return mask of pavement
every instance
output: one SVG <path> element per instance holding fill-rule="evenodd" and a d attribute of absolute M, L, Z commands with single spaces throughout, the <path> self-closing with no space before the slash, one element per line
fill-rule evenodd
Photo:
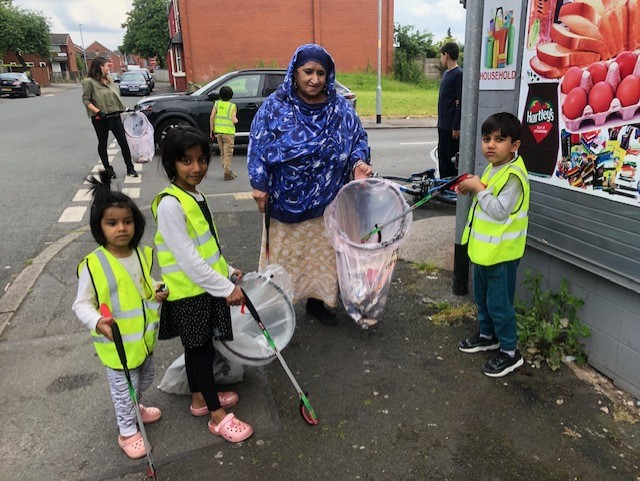
<path fill-rule="evenodd" d="M 470 296 L 454 296 L 451 291 L 455 207 L 432 202 L 414 212 L 414 227 L 410 239 L 401 249 L 384 315 L 375 330 L 360 330 L 340 307 L 338 327 L 328 328 L 308 318 L 300 306 L 296 306 L 296 332 L 282 354 L 316 410 L 321 424 L 309 427 L 299 415 L 297 394 L 278 362 L 259 367 L 245 366 L 243 382 L 233 386 L 241 398 L 233 412 L 254 426 L 254 436 L 236 446 L 208 433 L 205 419 L 189 415 L 189 397 L 164 393 L 156 388 L 170 363 L 182 353 L 179 340 L 160 341 L 155 352 L 156 382 L 146 393 L 142 402 L 162 408 L 163 419 L 147 427 L 159 479 L 190 480 L 505 480 L 640 480 L 640 417 L 634 401 L 592 370 L 566 364 L 556 371 L 527 365 L 503 379 L 490 379 L 479 372 L 488 355 L 460 353 L 455 343 L 475 330 Z M 129 461 L 116 444 L 117 432 L 103 368 L 96 357 L 89 336 L 70 309 L 76 290 L 75 266 L 96 244 L 85 226 L 48 246 L 13 282 L 0 300 L 0 480 L 145 479 L 146 460 Z M 257 268 L 262 219 L 257 211 L 224 204 L 214 192 L 208 192 L 219 205 L 215 217 L 228 261 L 248 272 Z M 140 206 L 150 222 L 142 243 L 152 245 L 153 225 L 148 206 Z"/>

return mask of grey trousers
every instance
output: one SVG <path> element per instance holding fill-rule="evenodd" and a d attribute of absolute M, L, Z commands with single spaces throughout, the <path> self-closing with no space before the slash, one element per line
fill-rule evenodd
<path fill-rule="evenodd" d="M 136 415 L 130 395 L 126 378 L 124 371 L 115 370 L 110 368 L 106 368 L 106 372 L 111 396 L 116 416 L 116 420 L 119 428 L 120 435 L 124 437 L 135 435 L 138 430 Z M 151 385 L 154 375 L 154 364 L 153 357 L 151 354 L 140 367 L 130 370 L 131 379 L 136 391 L 138 402 L 145 390 Z"/>

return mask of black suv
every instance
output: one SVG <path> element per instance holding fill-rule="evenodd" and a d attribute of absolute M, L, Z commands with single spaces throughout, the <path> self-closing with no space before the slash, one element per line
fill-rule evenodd
<path fill-rule="evenodd" d="M 155 130 L 155 141 L 159 144 L 169 128 L 178 125 L 191 125 L 198 128 L 209 136 L 210 130 L 210 116 L 214 101 L 218 99 L 220 88 L 227 85 L 233 89 L 233 95 L 232 102 L 236 103 L 238 121 L 235 138 L 236 143 L 241 144 L 248 142 L 251 123 L 261 103 L 283 82 L 286 73 L 286 69 L 249 69 L 230 72 L 214 80 L 192 93 L 169 94 L 146 98 L 138 102 L 138 107 L 148 118 Z M 355 95 L 347 88 L 336 82 L 336 91 L 350 100 L 355 108 Z"/>

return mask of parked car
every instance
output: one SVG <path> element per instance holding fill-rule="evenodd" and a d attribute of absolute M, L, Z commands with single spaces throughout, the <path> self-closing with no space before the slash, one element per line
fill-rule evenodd
<path fill-rule="evenodd" d="M 119 74 L 115 72 L 110 72 L 109 74 L 111 78 L 114 82 L 119 82 L 120 80 L 120 74 Z"/>
<path fill-rule="evenodd" d="M 144 75 L 137 71 L 127 71 L 122 74 L 119 81 L 120 94 L 123 96 L 130 94 L 135 95 L 148 95 L 151 93 L 151 89 Z"/>
<path fill-rule="evenodd" d="M 8 73 L 0 73 L 0 94 L 5 95 L 7 94 L 11 97 L 17 96 L 26 97 L 31 93 L 37 96 L 41 96 L 41 88 L 39 84 L 24 73 L 16 72 L 10 72 Z"/>
<path fill-rule="evenodd" d="M 139 71 L 145 75 L 145 77 L 150 87 L 150 88 L 152 92 L 155 87 L 155 78 L 154 74 L 148 69 L 146 68 L 142 68 L 137 71 Z"/>
<path fill-rule="evenodd" d="M 160 144 L 168 129 L 177 125 L 191 125 L 198 128 L 208 135 L 210 128 L 209 120 L 214 101 L 218 99 L 220 88 L 227 85 L 232 88 L 234 93 L 232 100 L 237 106 L 236 143 L 241 144 L 248 142 L 251 123 L 260 105 L 284 80 L 286 69 L 247 69 L 227 73 L 203 86 L 192 93 L 169 94 L 151 97 L 138 102 L 139 109 L 148 117 L 155 130 L 156 143 Z M 348 88 L 336 81 L 336 89 L 338 93 L 345 96 L 355 107 L 356 97 Z"/>

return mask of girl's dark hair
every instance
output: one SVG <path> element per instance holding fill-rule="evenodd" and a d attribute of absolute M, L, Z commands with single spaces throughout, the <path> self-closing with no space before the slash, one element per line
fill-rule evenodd
<path fill-rule="evenodd" d="M 94 238 L 99 245 L 104 246 L 106 241 L 101 225 L 101 221 L 104 215 L 105 210 L 112 207 L 127 208 L 131 211 L 134 221 L 134 234 L 130 244 L 131 247 L 136 248 L 139 244 L 144 232 L 146 222 L 141 212 L 133 200 L 124 193 L 110 190 L 111 173 L 102 169 L 99 173 L 99 179 L 95 179 L 92 175 L 87 179 L 92 185 L 92 189 L 93 200 L 90 212 L 90 227 Z"/>
<path fill-rule="evenodd" d="M 506 112 L 500 112 L 492 115 L 485 120 L 482 125 L 481 130 L 481 135 L 489 135 L 495 132 L 499 132 L 504 137 L 510 137 L 513 143 L 514 142 L 521 139 L 521 124 L 517 117 L 510 113 Z"/>
<path fill-rule="evenodd" d="M 176 162 L 184 156 L 187 150 L 195 146 L 200 146 L 204 156 L 207 158 L 207 163 L 210 163 L 211 149 L 209 139 L 199 130 L 191 126 L 185 126 L 179 125 L 168 130 L 165 137 L 162 142 L 162 164 L 169 179 L 172 180 L 176 177 Z"/>
<path fill-rule="evenodd" d="M 101 70 L 101 66 L 109 62 L 105 57 L 96 56 L 92 61 L 88 72 L 88 76 L 94 79 L 99 82 L 104 78 Z M 109 76 L 109 82 L 111 79 Z"/>

